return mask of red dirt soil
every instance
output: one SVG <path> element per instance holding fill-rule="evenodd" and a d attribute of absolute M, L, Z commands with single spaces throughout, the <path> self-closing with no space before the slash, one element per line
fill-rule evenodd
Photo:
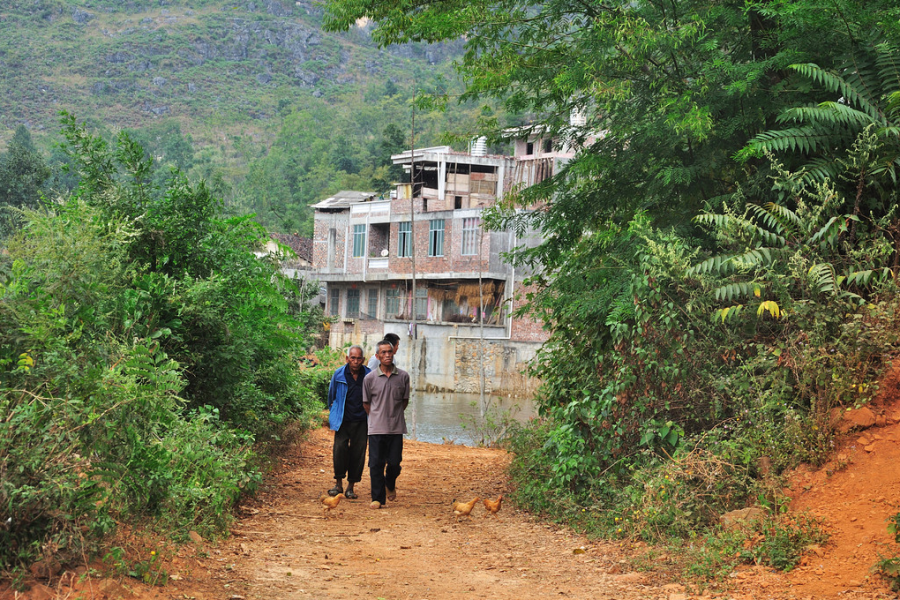
<path fill-rule="evenodd" d="M 498 516 L 489 516 L 479 502 L 471 517 L 456 520 L 450 509 L 453 499 L 494 498 L 509 488 L 503 472 L 509 457 L 503 450 L 405 442 L 403 471 L 398 482 L 398 499 L 381 510 L 370 510 L 367 476 L 357 487 L 360 499 L 343 502 L 326 517 L 318 497 L 331 486 L 331 432 L 324 428 L 311 433 L 307 440 L 291 448 L 261 494 L 243 506 L 230 538 L 217 544 L 202 541 L 178 548 L 132 538 L 129 548 L 137 555 L 156 549 L 166 571 L 173 576 L 166 586 L 151 587 L 131 578 L 109 579 L 88 578 L 80 582 L 66 572 L 44 585 L 35 581 L 24 594 L 0 583 L 0 600 L 62 598 L 159 600 L 372 598 L 427 600 L 486 597 L 495 600 L 533 600 L 549 598 L 686 600 L 690 598 L 729 598 L 736 600 L 773 598 L 866 600 L 898 597 L 870 569 L 880 555 L 900 554 L 900 549 L 886 533 L 886 519 L 900 510 L 900 428 L 900 404 L 888 397 L 872 405 L 890 424 L 846 435 L 836 459 L 818 471 L 801 470 L 793 477 L 791 510 L 807 510 L 824 518 L 832 539 L 822 548 L 811 549 L 800 567 L 788 575 L 760 567 L 744 567 L 731 574 L 726 592 L 693 594 L 662 571 L 635 572 L 629 543 L 591 541 L 578 534 L 543 523 L 505 503 Z"/>

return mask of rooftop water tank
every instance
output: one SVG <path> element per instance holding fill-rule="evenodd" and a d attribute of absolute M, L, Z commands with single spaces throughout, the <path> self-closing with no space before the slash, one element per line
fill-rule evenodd
<path fill-rule="evenodd" d="M 575 127 L 582 127 L 586 125 L 586 116 L 584 111 L 582 110 L 573 109 L 570 113 L 570 126 Z"/>
<path fill-rule="evenodd" d="M 482 136 L 473 139 L 471 143 L 470 150 L 470 154 L 473 156 L 485 156 L 487 153 L 487 142 L 486 137 Z"/>

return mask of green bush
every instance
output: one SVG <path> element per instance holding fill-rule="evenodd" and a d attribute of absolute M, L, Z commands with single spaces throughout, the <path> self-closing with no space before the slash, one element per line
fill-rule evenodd
<path fill-rule="evenodd" d="M 297 360 L 321 317 L 310 307 L 297 308 L 295 283 L 280 276 L 276 264 L 256 259 L 252 252 L 265 233 L 248 219 L 221 219 L 219 205 L 202 184 L 192 185 L 175 172 L 163 193 L 154 194 L 143 150 L 123 135 L 113 150 L 67 117 L 65 134 L 82 184 L 75 196 L 42 211 L 24 211 L 25 225 L 9 242 L 0 273 L 0 520 L 0 570 L 25 567 L 44 551 L 76 556 L 96 550 L 116 523 L 147 519 L 177 538 L 194 529 L 211 538 L 226 529 L 236 500 L 259 485 L 262 462 L 257 441 L 272 442 L 293 422 L 308 423 L 319 407 L 322 382 L 330 373 L 300 369 Z"/>
<path fill-rule="evenodd" d="M 694 578 L 724 580 L 739 564 L 755 564 L 768 566 L 785 571 L 793 569 L 810 546 L 824 544 L 828 538 L 820 521 L 807 515 L 789 516 L 771 515 L 742 527 L 729 529 L 715 528 L 705 539 L 693 538 L 688 546 L 687 557 L 687 575 Z"/>
<path fill-rule="evenodd" d="M 880 574 L 890 581 L 891 587 L 895 591 L 900 590 L 900 556 L 897 557 L 880 559 L 875 567 Z M 900 545 L 900 513 L 896 513 L 890 520 L 888 527 L 888 531 L 893 535 L 896 542 Z"/>
<path fill-rule="evenodd" d="M 517 500 L 527 507 L 605 534 L 657 540 L 688 536 L 716 524 L 722 512 L 753 504 L 776 505 L 775 483 L 781 472 L 802 462 L 821 465 L 832 449 L 831 413 L 834 408 L 864 404 L 877 392 L 877 380 L 898 348 L 899 328 L 894 318 L 900 294 L 888 266 L 895 256 L 890 230 L 895 216 L 863 218 L 844 212 L 850 202 L 830 187 L 780 169 L 773 188 L 784 195 L 785 203 L 752 204 L 739 193 L 719 211 L 702 215 L 694 221 L 708 230 L 705 244 L 670 230 L 658 230 L 641 214 L 626 226 L 618 224 L 582 236 L 564 271 L 532 295 L 530 308 L 552 326 L 553 335 L 538 355 L 532 372 L 543 381 L 536 400 L 543 418 L 533 429 L 518 433 L 509 446 L 516 451 L 512 471 Z M 848 164 L 872 142 L 863 135 L 848 155 Z M 859 223 L 852 244 L 849 228 Z M 765 478 L 758 465 L 769 464 Z"/>

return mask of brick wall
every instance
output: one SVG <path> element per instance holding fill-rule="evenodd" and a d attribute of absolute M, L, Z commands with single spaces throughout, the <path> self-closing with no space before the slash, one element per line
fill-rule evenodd
<path fill-rule="evenodd" d="M 370 225 L 369 229 L 368 246 L 367 253 L 369 256 L 380 257 L 383 249 L 396 249 L 396 242 L 393 244 L 389 244 L 390 224 L 379 224 L 377 225 Z"/>
<path fill-rule="evenodd" d="M 463 218 L 453 218 L 453 213 L 449 211 L 436 213 L 417 213 L 414 225 L 414 238 L 417 273 L 476 272 L 480 269 L 485 272 L 490 270 L 491 244 L 492 236 L 504 236 L 508 234 L 487 232 L 483 235 L 476 229 L 476 255 L 462 255 Z M 389 271 L 395 273 L 411 273 L 412 269 L 411 258 L 396 256 L 399 245 L 399 223 L 393 221 L 390 228 L 390 254 Z M 431 219 L 444 219 L 443 257 L 429 257 L 430 223 Z"/>
<path fill-rule="evenodd" d="M 549 332 L 543 329 L 543 321 L 529 315 L 524 317 L 514 318 L 512 324 L 511 339 L 515 341 L 532 342 L 545 342 L 549 337 Z M 535 286 L 527 286 L 517 285 L 515 292 L 513 304 L 513 310 L 516 310 L 526 303 L 526 293 L 537 291 Z"/>
<path fill-rule="evenodd" d="M 328 213 L 316 211 L 314 221 L 313 250 L 313 269 L 324 270 L 328 268 L 328 258 L 329 246 L 331 246 L 333 258 L 332 270 L 342 270 L 344 263 L 345 243 L 349 222 L 349 212 Z M 330 232 L 331 228 L 335 230 L 333 245 Z M 348 256 L 353 249 L 349 247 Z"/>

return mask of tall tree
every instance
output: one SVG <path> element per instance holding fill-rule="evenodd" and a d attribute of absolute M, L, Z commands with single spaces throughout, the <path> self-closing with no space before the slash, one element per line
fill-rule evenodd
<path fill-rule="evenodd" d="M 829 99 L 845 119 L 859 103 L 834 82 L 849 75 L 844 68 L 882 43 L 897 45 L 899 9 L 894 1 L 824 0 L 550 0 L 538 3 L 521 0 L 332 0 L 326 7 L 326 25 L 334 29 L 351 28 L 359 17 L 368 17 L 377 24 L 372 36 L 381 44 L 465 38 L 466 53 L 457 65 L 467 88 L 460 101 L 496 99 L 511 115 L 522 115 L 520 126 L 579 150 L 556 176 L 515 196 L 491 216 L 491 227 L 538 228 L 543 240 L 539 247 L 520 249 L 513 259 L 535 267 L 537 290 L 529 295 L 531 308 L 552 328 L 552 337 L 534 364 L 543 383 L 539 401 L 553 428 L 540 452 L 547 453 L 555 481 L 578 493 L 612 467 L 624 469 L 626 455 L 643 445 L 672 452 L 682 434 L 703 430 L 734 408 L 732 357 L 723 366 L 716 353 L 724 343 L 752 354 L 756 346 L 705 335 L 709 314 L 698 315 L 694 283 L 684 284 L 689 267 L 723 232 L 698 229 L 695 217 L 704 211 L 721 212 L 724 199 L 736 198 L 724 211 L 728 214 L 757 209 L 765 200 L 785 198 L 784 215 L 815 213 L 828 202 L 827 227 L 816 226 L 813 241 L 854 239 L 839 230 L 848 218 L 835 194 L 797 194 L 785 172 L 772 184 L 777 164 L 755 155 L 742 162 L 734 159 L 752 137 L 774 128 L 785 110 Z M 781 301 L 773 289 L 727 280 L 714 282 L 718 302 L 736 289 L 758 299 L 758 314 L 775 310 Z M 752 270 L 759 237 L 728 240 L 729 269 Z M 825 277 L 838 269 L 823 260 L 819 288 L 837 292 L 837 280 L 857 282 L 860 275 Z M 803 75 L 795 64 L 814 64 L 833 75 L 829 86 Z M 877 144 L 870 142 L 853 153 L 833 151 L 836 160 L 877 155 Z M 829 137 L 850 144 L 864 122 L 834 123 L 846 135 Z M 497 140 L 508 136 L 500 120 L 487 115 L 481 125 Z M 871 120 L 896 139 L 894 122 L 871 114 Z M 865 191 L 865 170 L 854 164 L 852 181 Z M 878 259 L 867 272 L 882 268 L 889 251 L 880 242 Z M 807 269 L 794 279 L 805 282 Z M 541 210 L 512 210 L 537 205 Z"/>
<path fill-rule="evenodd" d="M 28 129 L 23 125 L 19 125 L 8 146 L 7 151 L 0 159 L 0 204 L 18 208 L 39 206 L 40 201 L 40 195 L 44 185 L 51 173 L 44 159 L 35 147 Z"/>
<path fill-rule="evenodd" d="M 7 148 L 7 152 L 0 156 L 0 238 L 4 238 L 18 229 L 21 220 L 19 209 L 39 207 L 42 192 L 51 172 L 43 158 L 33 144 L 30 133 L 23 125 L 19 125 Z"/>
<path fill-rule="evenodd" d="M 760 162 L 741 165 L 732 158 L 752 136 L 771 127 L 782 109 L 813 100 L 811 86 L 787 67 L 796 62 L 813 62 L 828 68 L 895 25 L 897 7 L 886 0 L 863 3 L 853 0 L 778 2 L 764 0 L 729 2 L 630 0 L 553 0 L 537 4 L 523 0 L 389 0 L 334 0 L 326 6 L 326 25 L 334 30 L 353 27 L 356 19 L 366 16 L 378 23 L 372 35 L 380 44 L 465 39 L 466 53 L 457 65 L 467 87 L 461 99 L 499 98 L 511 114 L 533 115 L 532 125 L 576 146 L 597 136 L 557 179 L 526 194 L 525 204 L 541 196 L 554 198 L 547 211 L 516 216 L 533 222 L 547 233 L 542 259 L 549 259 L 561 249 L 572 249 L 584 231 L 595 231 L 610 219 L 627 220 L 635 210 L 648 210 L 658 223 L 688 223 L 691 216 L 714 199 L 732 193 L 737 185 L 753 184 Z M 572 127 L 569 118 L 575 112 L 586 115 L 586 124 Z M 489 122 L 496 137 L 504 136 L 499 123 Z"/>

